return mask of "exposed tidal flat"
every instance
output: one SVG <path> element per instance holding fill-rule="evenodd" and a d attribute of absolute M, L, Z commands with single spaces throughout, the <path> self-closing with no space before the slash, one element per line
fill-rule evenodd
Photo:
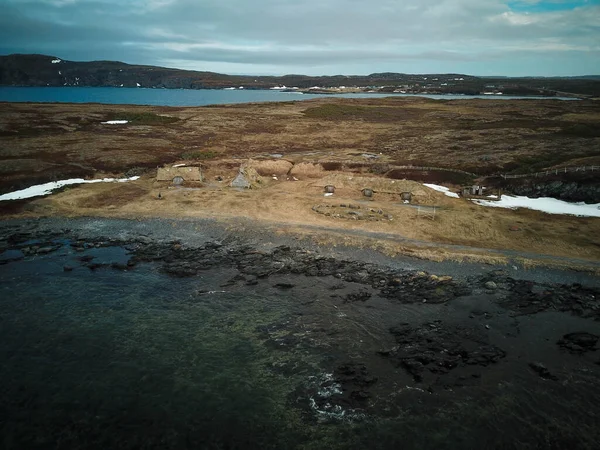
<path fill-rule="evenodd" d="M 0 340 L 2 401 L 0 408 L 1 448 L 176 448 L 594 448 L 599 437 L 600 357 L 597 350 L 600 331 L 600 279 L 582 272 L 477 264 L 437 263 L 406 258 L 390 258 L 370 250 L 321 246 L 285 235 L 277 235 L 240 223 L 226 227 L 209 220 L 55 219 L 0 221 Z"/>

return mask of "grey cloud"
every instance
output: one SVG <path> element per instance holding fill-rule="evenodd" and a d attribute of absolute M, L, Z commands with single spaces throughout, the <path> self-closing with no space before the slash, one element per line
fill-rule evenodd
<path fill-rule="evenodd" d="M 540 15 L 531 15 L 531 23 L 519 24 L 527 17 L 508 14 L 509 10 L 503 0 L 413 0 L 409 1 L 385 0 L 374 3 L 355 0 L 258 0 L 251 2 L 245 0 L 178 0 L 118 2 L 114 0 L 0 0 L 0 50 L 7 52 L 45 52 L 69 59 L 119 59 L 137 63 L 157 64 L 171 60 L 233 63 L 255 65 L 285 66 L 299 63 L 331 67 L 333 71 L 342 72 L 345 64 L 363 61 L 371 65 L 421 59 L 458 62 L 507 58 L 521 46 L 529 48 L 540 46 L 540 52 L 554 48 L 557 52 L 598 47 L 600 32 L 600 7 Z M 193 44 L 205 44 L 205 49 Z"/>

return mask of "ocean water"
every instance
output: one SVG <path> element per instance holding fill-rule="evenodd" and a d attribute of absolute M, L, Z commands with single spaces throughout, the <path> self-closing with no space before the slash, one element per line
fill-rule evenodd
<path fill-rule="evenodd" d="M 219 104 L 231 104 L 255 102 L 271 102 L 294 101 L 328 97 L 359 98 L 379 98 L 393 96 L 405 97 L 410 95 L 369 93 L 361 94 L 305 94 L 282 92 L 275 90 L 194 90 L 172 89 L 126 88 L 96 87 L 0 87 L 0 101 L 15 102 L 101 103 L 106 104 L 129 104 L 163 106 L 199 106 Z M 497 96 L 484 95 L 478 96 L 454 95 L 420 95 L 424 97 L 435 99 L 470 99 L 474 98 L 491 99 L 504 99 L 537 98 L 535 97 Z M 574 100 L 569 98 L 559 98 L 565 100 Z"/>
<path fill-rule="evenodd" d="M 543 380 L 519 368 L 526 362 L 506 362 L 500 371 L 484 374 L 484 383 L 458 389 L 437 388 L 432 393 L 376 353 L 394 344 L 387 329 L 398 322 L 422 323 L 437 317 L 461 316 L 473 298 L 451 305 L 403 305 L 374 296 L 366 302 L 346 303 L 337 295 L 365 288 L 348 282 L 343 288 L 335 277 L 272 276 L 252 285 L 231 282 L 238 270 L 224 267 L 204 271 L 197 277 L 173 278 L 161 272 L 158 263 L 141 263 L 131 270 L 118 270 L 109 266 L 89 267 L 81 258 L 100 264 L 118 263 L 120 268 L 131 258 L 128 249 L 120 247 L 87 248 L 83 253 L 74 250 L 68 241 L 55 241 L 61 248 L 49 254 L 30 256 L 0 266 L 0 449 L 340 449 L 585 448 L 593 448 L 598 437 L 600 385 L 597 375 L 581 362 L 567 368 L 560 383 Z M 349 361 L 365 363 L 379 378 L 372 389 L 372 406 L 364 409 L 334 401 L 344 393 L 332 374 L 335 365 Z M 584 319 L 540 317 L 522 322 L 524 340 L 537 346 L 530 351 L 543 354 L 535 331 L 584 324 Z M 505 318 L 492 327 L 511 326 L 513 319 Z M 16 259 L 18 251 L 11 250 L 6 259 Z"/>

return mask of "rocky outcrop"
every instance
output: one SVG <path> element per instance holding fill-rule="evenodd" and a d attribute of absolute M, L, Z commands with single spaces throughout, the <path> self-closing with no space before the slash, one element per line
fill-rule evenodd
<path fill-rule="evenodd" d="M 533 198 L 548 197 L 573 202 L 600 203 L 600 172 L 588 170 L 584 172 L 572 172 L 552 174 L 545 176 L 536 177 L 533 175 L 522 178 L 509 178 L 505 179 L 498 177 L 486 179 L 484 182 L 487 186 L 500 189 L 508 193 L 525 196 Z"/>
<path fill-rule="evenodd" d="M 588 183 L 584 184 L 573 181 L 563 181 L 559 180 L 547 181 L 535 180 L 532 180 L 511 186 L 511 190 L 514 194 L 526 196 L 534 198 L 543 197 L 550 197 L 573 202 L 600 203 L 600 183 Z"/>

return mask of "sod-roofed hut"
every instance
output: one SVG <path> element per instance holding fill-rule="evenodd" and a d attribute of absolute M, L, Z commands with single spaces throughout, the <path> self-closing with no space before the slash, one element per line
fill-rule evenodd
<path fill-rule="evenodd" d="M 231 187 L 237 188 L 241 188 L 250 189 L 258 187 L 262 181 L 260 176 L 255 169 L 244 164 L 242 164 L 237 175 L 230 184 Z"/>
<path fill-rule="evenodd" d="M 157 181 L 167 181 L 175 184 L 180 185 L 186 182 L 199 182 L 203 181 L 201 169 L 199 167 L 186 166 L 182 167 L 162 167 L 157 170 Z"/>

